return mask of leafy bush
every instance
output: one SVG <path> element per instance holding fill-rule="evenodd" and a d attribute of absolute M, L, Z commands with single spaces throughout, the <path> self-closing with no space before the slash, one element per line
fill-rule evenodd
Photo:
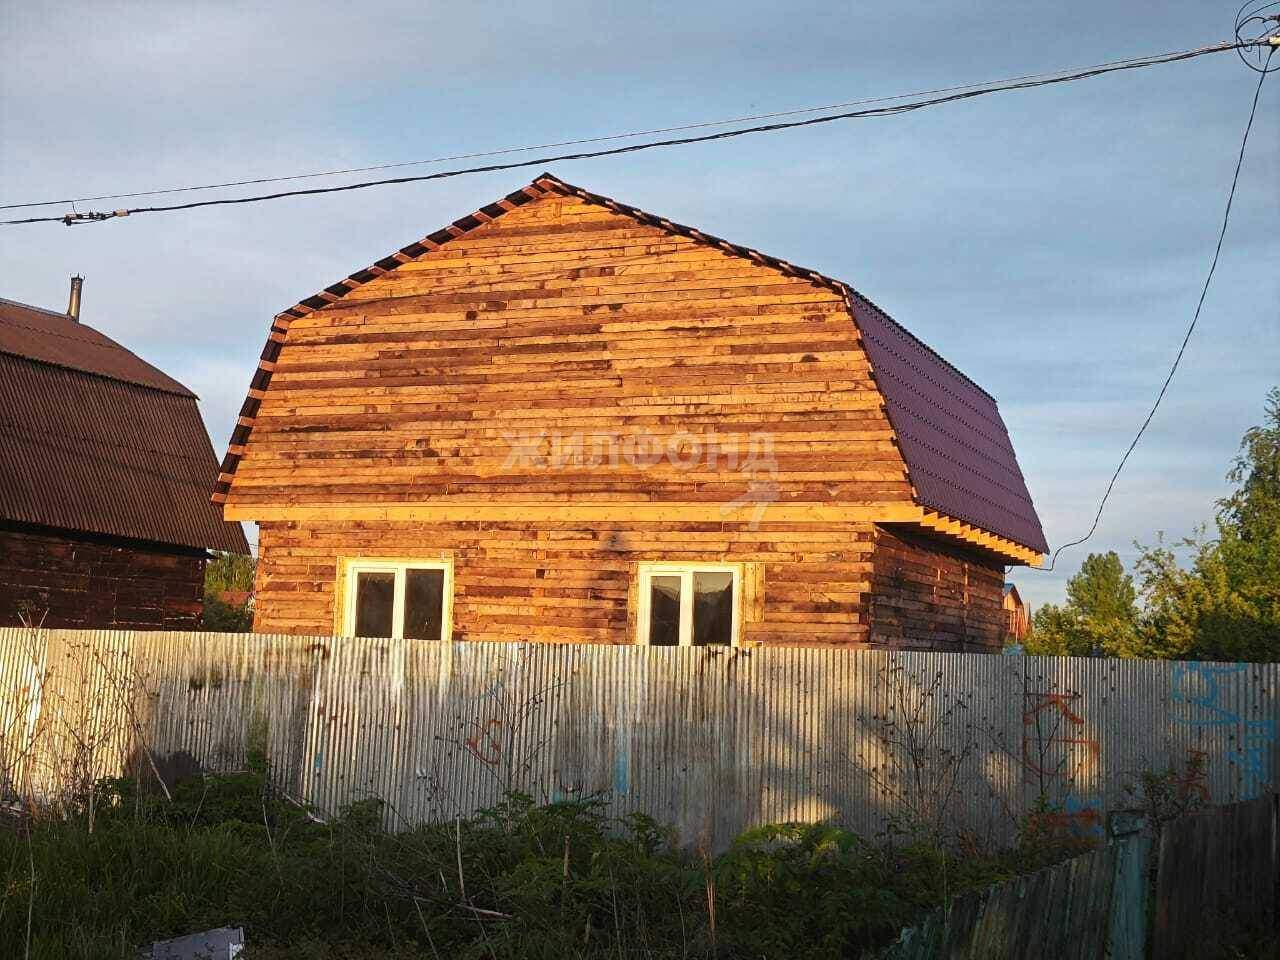
<path fill-rule="evenodd" d="M 254 614 L 248 604 L 240 605 L 228 604 L 218 597 L 207 593 L 205 597 L 201 624 L 203 630 L 211 632 L 234 633 L 246 633 L 252 631 Z"/>

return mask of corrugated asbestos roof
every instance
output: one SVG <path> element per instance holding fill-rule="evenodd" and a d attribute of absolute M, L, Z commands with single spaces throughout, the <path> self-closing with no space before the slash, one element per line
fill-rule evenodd
<path fill-rule="evenodd" d="M 86 325 L 73 321 L 66 315 L 0 298 L 0 353 L 7 354 L 140 385 L 188 397 L 195 397 L 188 389 L 108 337 Z"/>
<path fill-rule="evenodd" d="M 192 392 L 90 328 L 63 315 L 2 300 L 0 328 L 0 519 L 196 548 L 249 552 L 240 524 L 227 523 L 207 498 L 217 473 L 215 456 Z"/>
<path fill-rule="evenodd" d="M 898 438 L 918 504 L 1045 554 L 1049 549 L 995 399 L 860 293 L 841 281 L 577 187 L 546 173 L 527 186 L 470 214 L 277 314 L 222 466 L 214 499 L 224 501 L 290 322 L 343 298 L 348 292 L 487 223 L 524 204 L 548 194 L 571 195 L 658 228 L 681 235 L 832 289 L 846 298 L 853 319 L 862 334 L 889 420 Z"/>

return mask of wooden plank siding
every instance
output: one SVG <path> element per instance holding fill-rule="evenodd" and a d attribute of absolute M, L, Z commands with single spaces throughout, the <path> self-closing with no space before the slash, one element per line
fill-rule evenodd
<path fill-rule="evenodd" d="M 832 526 L 764 523 L 753 531 L 748 523 L 642 523 L 619 521 L 586 525 L 548 522 L 508 523 L 262 523 L 260 530 L 261 563 L 256 587 L 256 631 L 322 635 L 334 631 L 334 589 L 339 556 L 416 555 L 430 558 L 445 553 L 454 560 L 454 640 L 633 643 L 635 565 L 642 560 L 759 564 L 763 584 L 761 613 L 742 624 L 742 642 L 795 645 L 856 643 L 868 641 L 867 596 L 871 586 L 873 526 L 867 522 Z"/>
<path fill-rule="evenodd" d="M 631 643 L 636 562 L 673 559 L 757 564 L 764 583 L 760 618 L 743 623 L 744 642 L 810 644 L 990 643 L 984 615 L 897 617 L 877 639 L 870 623 L 877 522 L 922 517 L 848 303 L 836 290 L 574 197 L 554 194 L 537 199 L 353 289 L 338 301 L 289 321 L 229 489 L 226 517 L 260 522 L 257 630 L 294 633 L 338 633 L 333 592 L 340 557 L 454 557 L 454 639 Z M 998 609 L 1002 561 L 977 549 L 959 552 L 991 575 Z M 917 558 L 950 585 L 957 552 L 935 555 Z M 921 624 L 947 621 L 920 640 Z M 955 591 L 933 592 L 946 606 Z M 903 604 L 928 603 L 918 591 Z"/>
<path fill-rule="evenodd" d="M 1002 607 L 1004 578 L 1004 566 L 951 545 L 899 528 L 893 531 L 879 526 L 876 530 L 872 587 L 872 609 L 867 613 L 875 626 L 874 641 L 896 646 L 962 650 L 974 645 L 980 648 L 999 648 L 1003 643 L 1007 619 Z"/>
<path fill-rule="evenodd" d="M 714 432 L 717 452 L 748 454 L 755 433 L 771 437 L 780 502 L 911 503 L 910 487 L 854 326 L 840 297 L 831 291 L 572 198 L 554 197 L 529 204 L 354 291 L 341 301 L 291 323 L 227 501 L 233 515 L 252 516 L 254 505 L 420 500 L 460 495 L 497 501 L 517 492 L 521 498 L 689 502 L 734 500 L 748 491 L 749 475 L 697 464 L 693 469 L 662 460 L 638 466 L 625 456 L 600 466 L 540 467 L 508 464 L 513 439 L 548 432 L 560 437 L 652 438 L 662 449 L 685 438 L 684 462 L 695 459 L 687 444 Z"/>

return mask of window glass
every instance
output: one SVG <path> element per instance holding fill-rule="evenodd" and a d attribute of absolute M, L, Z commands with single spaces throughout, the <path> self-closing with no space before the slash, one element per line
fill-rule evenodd
<path fill-rule="evenodd" d="M 733 617 L 733 573 L 725 571 L 695 571 L 693 575 L 693 596 L 694 604 L 692 645 L 730 645 L 732 641 Z"/>
<path fill-rule="evenodd" d="M 678 574 L 670 576 L 651 576 L 650 584 L 649 643 L 656 646 L 678 646 L 680 633 L 680 618 L 681 578 Z"/>
<path fill-rule="evenodd" d="M 444 587 L 445 573 L 440 569 L 407 569 L 406 574 L 406 588 L 403 636 L 408 639 L 442 640 Z"/>
<path fill-rule="evenodd" d="M 366 637 L 393 637 L 393 621 L 395 586 L 395 573 L 389 572 L 358 572 L 356 583 L 356 602 L 355 635 Z"/>

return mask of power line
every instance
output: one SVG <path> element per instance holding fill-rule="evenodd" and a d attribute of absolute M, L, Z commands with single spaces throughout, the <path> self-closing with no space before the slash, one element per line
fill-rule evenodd
<path fill-rule="evenodd" d="M 0 210 L 19 209 L 142 197 L 320 178 L 506 155 L 537 150 L 583 145 L 766 120 L 845 109 L 850 107 L 912 99 L 985 87 L 1053 77 L 1066 73 L 1065 69 L 1048 72 L 943 87 L 889 96 L 883 96 L 725 119 L 695 122 L 603 136 L 571 139 L 531 145 L 449 155 L 425 159 L 384 163 L 307 173 L 234 180 L 216 183 L 44 201 L 0 204 Z M 1126 58 L 1077 69 L 1092 70 L 1148 58 Z M 1248 40 L 1238 36 L 1237 40 L 1243 44 Z"/>
<path fill-rule="evenodd" d="M 1046 573 L 1054 570 L 1059 555 L 1068 548 L 1084 543 L 1092 537 L 1099 524 L 1101 516 L 1121 472 L 1157 412 L 1184 355 L 1199 319 L 1223 246 L 1247 143 L 1254 120 L 1263 83 L 1268 73 L 1273 49 L 1262 64 L 1249 115 L 1242 139 L 1237 160 L 1213 257 L 1190 324 L 1187 329 L 1176 356 L 1151 409 L 1118 464 L 1100 502 L 1092 525 L 1084 537 L 1062 545 L 1053 554 L 1051 563 L 1041 570 Z"/>
<path fill-rule="evenodd" d="M 1195 49 L 1113 62 L 1062 74 L 1040 76 L 1034 79 L 1004 82 L 890 106 L 884 106 L 687 137 L 667 139 L 598 150 L 548 156 L 532 159 L 449 170 L 430 174 L 366 181 L 335 186 L 292 190 L 246 197 L 207 200 L 178 204 L 0 221 L 0 225 L 21 225 L 35 223 L 60 222 L 69 225 L 99 221 L 144 213 L 169 212 L 215 206 L 255 203 L 284 198 L 346 192 L 373 187 L 439 180 L 466 175 L 545 165 L 557 162 L 613 156 L 665 147 L 681 146 L 859 118 L 897 115 L 929 107 L 1007 91 L 1027 89 L 1084 79 L 1109 73 L 1181 61 L 1239 48 L 1240 41 L 1226 41 Z"/>
<path fill-rule="evenodd" d="M 1249 68 L 1258 72 L 1269 72 L 1273 69 L 1280 69 L 1280 64 L 1275 68 L 1270 68 L 1270 58 L 1277 44 L 1272 35 L 1280 21 L 1280 15 L 1265 14 L 1264 11 L 1280 6 L 1280 2 L 1264 2 L 1260 0 L 1244 0 L 1236 15 L 1235 28 L 1235 37 L 1241 45 L 1236 52 L 1243 63 Z"/>

